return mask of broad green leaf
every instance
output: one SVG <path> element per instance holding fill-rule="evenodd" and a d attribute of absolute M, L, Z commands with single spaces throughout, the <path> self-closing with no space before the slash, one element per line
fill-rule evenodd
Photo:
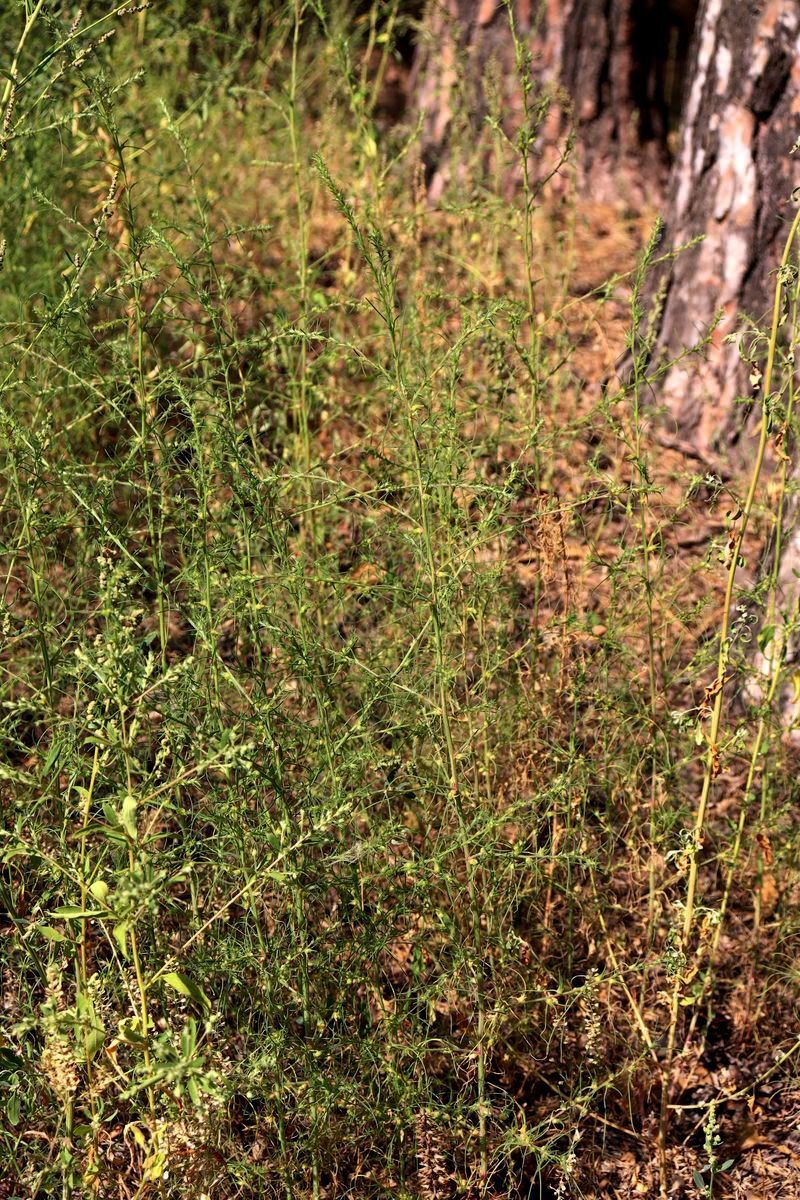
<path fill-rule="evenodd" d="M 69 940 L 63 932 L 51 926 L 44 925 L 37 926 L 38 931 L 45 939 L 54 943 L 61 943 Z"/>
<path fill-rule="evenodd" d="M 105 904 L 109 893 L 109 886 L 103 879 L 96 879 L 90 886 L 89 890 L 93 897 L 101 903 Z"/>
<path fill-rule="evenodd" d="M 107 801 L 103 801 L 101 805 L 104 815 L 109 825 L 113 828 L 119 828 L 120 823 L 119 816 L 117 812 L 111 803 Z"/>
<path fill-rule="evenodd" d="M 18 1092 L 14 1091 L 9 1096 L 6 1102 L 5 1111 L 10 1124 L 15 1127 L 18 1123 L 20 1118 L 20 1098 Z"/>
<path fill-rule="evenodd" d="M 211 1003 L 207 995 L 201 987 L 182 973 L 170 972 L 163 977 L 166 984 L 181 994 L 191 999 L 206 1010 L 210 1011 Z"/>
<path fill-rule="evenodd" d="M 136 798 L 131 795 L 127 795 L 123 801 L 121 808 L 117 814 L 121 825 L 131 840 L 135 841 L 138 835 L 137 816 L 137 805 Z"/>

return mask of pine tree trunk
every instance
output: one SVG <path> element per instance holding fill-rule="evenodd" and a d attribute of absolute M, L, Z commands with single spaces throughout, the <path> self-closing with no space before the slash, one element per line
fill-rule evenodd
<path fill-rule="evenodd" d="M 729 337 L 742 327 L 743 312 L 761 327 L 769 326 L 777 267 L 796 207 L 792 192 L 800 181 L 800 156 L 792 155 L 800 130 L 800 0 L 703 0 L 695 30 L 678 150 L 672 169 L 667 213 L 666 244 L 675 247 L 702 236 L 702 242 L 679 255 L 669 271 L 655 354 L 668 362 L 702 338 L 716 312 L 721 318 L 703 355 L 676 362 L 657 387 L 657 400 L 666 405 L 672 427 L 681 441 L 712 463 L 731 455 L 751 465 L 753 438 L 741 437 L 751 408 L 760 413 L 736 339 Z M 796 662 L 800 653 L 795 620 L 798 609 L 800 554 L 797 502 L 792 502 L 777 568 L 775 605 L 760 618 L 775 633 L 764 641 L 753 629 L 750 644 L 754 674 L 744 683 L 744 693 L 756 702 L 764 700 L 774 656 L 785 649 L 787 663 Z M 799 709 L 791 683 L 782 684 L 774 700 L 786 725 L 796 724 Z M 773 571 L 773 550 L 760 565 L 762 578 Z"/>
<path fill-rule="evenodd" d="M 542 135 L 543 149 L 561 142 L 572 124 L 577 134 L 577 160 L 581 182 L 596 196 L 618 196 L 622 182 L 632 191 L 647 191 L 655 198 L 666 179 L 666 138 L 670 104 L 666 76 L 688 35 L 696 0 L 544 0 L 514 0 L 512 11 L 519 36 L 528 42 L 533 56 L 533 71 L 538 84 L 548 89 L 556 102 Z M 423 120 L 422 146 L 431 192 L 435 199 L 454 170 L 450 151 L 455 115 L 468 113 L 473 132 L 478 132 L 488 112 L 488 80 L 501 80 L 500 104 L 507 133 L 513 134 L 521 100 L 507 6 L 499 0 L 432 0 L 427 9 L 411 81 L 413 103 Z"/>
<path fill-rule="evenodd" d="M 779 261 L 787 223 L 792 218 L 792 191 L 800 180 L 800 161 L 791 154 L 800 129 L 800 0 L 703 0 L 696 28 L 678 150 L 672 171 L 667 218 L 667 241 L 674 247 L 702 235 L 703 243 L 681 254 L 671 270 L 657 348 L 669 360 L 700 339 L 717 311 L 722 319 L 703 358 L 683 361 L 668 372 L 660 392 L 679 436 L 709 457 L 736 442 L 745 411 L 735 401 L 748 393 L 747 372 L 741 364 L 736 345 L 725 340 L 738 326 L 741 311 L 759 319 L 768 311 L 772 289 L 770 275 Z"/>

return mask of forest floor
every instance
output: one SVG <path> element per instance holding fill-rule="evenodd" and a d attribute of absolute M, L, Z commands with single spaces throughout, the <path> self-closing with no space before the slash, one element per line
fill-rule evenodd
<path fill-rule="evenodd" d="M 787 1078 L 778 1079 L 776 1043 L 798 1052 L 794 984 L 782 995 L 763 987 L 764 963 L 785 960 L 788 931 L 784 914 L 800 901 L 797 880 L 764 869 L 754 887 L 733 891 L 727 913 L 728 927 L 719 944 L 715 1002 L 709 1005 L 705 1029 L 688 1037 L 676 1065 L 673 1100 L 676 1109 L 670 1160 L 675 1195 L 706 1195 L 696 1174 L 709 1161 L 702 1148 L 709 1101 L 718 1098 L 717 1163 L 728 1162 L 714 1186 L 713 1195 L 758 1198 L 796 1196 L 800 1187 L 800 1090 L 793 1069 Z M 730 529 L 731 495 L 747 486 L 746 458 L 733 465 L 723 457 L 711 462 L 696 456 L 667 422 L 649 423 L 644 443 L 654 497 L 649 513 L 659 532 L 659 555 L 664 565 L 654 616 L 664 645 L 675 647 L 670 669 L 675 684 L 669 700 L 677 706 L 700 706 L 706 678 L 695 670 L 698 655 L 717 629 L 725 595 L 724 578 L 708 576 L 708 560 Z M 587 430 L 582 437 L 569 440 L 554 457 L 551 487 L 562 504 L 585 504 L 585 476 L 588 460 L 599 455 L 621 489 L 631 486 L 632 463 L 613 434 L 598 428 L 595 403 L 602 389 L 613 387 L 616 365 L 624 359 L 630 323 L 630 290 L 622 287 L 598 314 L 589 298 L 576 305 L 569 318 L 572 363 L 579 383 L 561 415 Z M 576 609 L 595 613 L 599 626 L 571 648 L 576 656 L 596 653 L 596 639 L 606 637 L 609 596 L 608 563 L 619 555 L 627 539 L 626 511 L 620 510 L 569 528 L 563 546 L 563 572 L 553 576 L 552 609 L 556 611 L 566 588 Z M 602 1121 L 600 1157 L 596 1141 L 588 1149 L 583 1195 L 621 1199 L 658 1195 L 659 1171 L 653 1149 L 658 1121 L 657 1095 L 636 1098 L 637 1117 L 623 1125 Z M 583 199 L 574 253 L 581 275 L 570 284 L 570 296 L 590 294 L 608 279 L 634 268 L 657 213 Z M 617 901 L 606 915 L 602 934 L 610 943 L 620 936 L 631 949 L 630 931 L 642 898 L 636 870 L 617 863 L 612 888 Z M 711 839 L 723 841 L 725 824 L 741 809 L 748 767 L 740 761 L 721 773 L 710 812 Z M 770 523 L 761 520 L 751 531 L 744 550 L 747 563 L 762 561 Z M 722 470 L 730 487 L 715 498 L 688 483 Z M 701 875 L 701 888 L 719 896 L 718 865 L 710 861 Z M 523 589 L 542 568 L 540 557 L 524 562 L 517 574 Z M 791 773 L 797 762 L 794 739 L 780 735 Z M 700 791 L 703 773 L 698 763 L 688 768 L 687 780 Z"/>

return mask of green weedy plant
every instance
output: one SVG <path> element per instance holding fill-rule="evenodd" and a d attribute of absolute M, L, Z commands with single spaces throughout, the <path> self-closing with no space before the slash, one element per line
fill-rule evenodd
<path fill-rule="evenodd" d="M 712 1101 L 707 1114 L 704 1131 L 704 1147 L 706 1162 L 702 1170 L 695 1170 L 693 1180 L 701 1195 L 712 1200 L 714 1193 L 714 1188 L 717 1177 L 733 1166 L 733 1160 L 729 1159 L 720 1164 L 717 1154 L 717 1149 L 721 1141 L 716 1115 L 716 1106 Z"/>
<path fill-rule="evenodd" d="M 698 1111 L 706 1116 L 705 1190 L 732 1164 L 716 1164 L 725 1100 L 674 1080 L 680 1047 L 710 1038 L 718 1011 L 739 993 L 723 935 L 758 908 L 748 1004 L 790 985 L 763 913 L 767 873 L 789 895 L 797 869 L 789 819 L 796 792 L 771 713 L 786 680 L 777 566 L 754 593 L 713 592 L 715 560 L 674 552 L 684 523 L 716 520 L 724 484 L 673 470 L 651 443 L 650 399 L 661 375 L 643 319 L 648 274 L 666 258 L 655 245 L 588 296 L 568 295 L 565 261 L 552 262 L 551 241 L 591 255 L 582 209 L 552 211 L 533 166 L 547 97 L 513 28 L 524 113 L 515 138 L 494 108 L 472 146 L 458 141 L 472 114 L 456 113 L 453 145 L 464 161 L 435 211 L 423 196 L 415 123 L 388 128 L 380 95 L 409 19 L 398 3 L 211 5 L 201 21 L 180 1 L 100 10 L 22 2 L 0 13 L 4 43 L 0 236 L 5 238 L 0 347 L 0 731 L 2 958 L 0 1194 L 17 1197 L 467 1196 L 590 1194 L 600 1166 L 633 1144 L 652 1181 L 653 1097 L 665 1096 L 660 1157 L 692 1180 Z M 702 635 L 708 594 L 764 610 L 762 695 L 717 753 L 744 768 L 746 801 L 730 821 L 710 804 L 696 814 L 696 680 L 715 670 Z M 792 489 L 796 276 L 788 259 L 780 282 L 791 303 L 771 344 L 770 437 L 780 439 L 778 546 Z M 599 313 L 635 363 L 630 384 L 595 397 L 583 358 Z M 776 1027 L 773 1084 L 790 1072 L 795 1048 Z M 673 928 L 672 906 L 687 892 L 688 934 Z"/>

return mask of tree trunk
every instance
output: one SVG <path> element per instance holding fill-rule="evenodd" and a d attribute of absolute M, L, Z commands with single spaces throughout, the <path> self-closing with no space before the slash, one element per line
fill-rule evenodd
<path fill-rule="evenodd" d="M 703 338 L 716 312 L 721 317 L 703 354 L 681 360 L 668 369 L 655 392 L 680 440 L 711 463 L 732 455 L 752 466 L 753 439 L 740 437 L 752 407 L 760 416 L 760 372 L 747 366 L 732 335 L 743 328 L 743 312 L 761 329 L 770 324 L 776 270 L 796 208 L 792 192 L 800 181 L 800 158 L 793 155 L 800 127 L 800 0 L 702 0 L 690 57 L 689 78 L 676 157 L 671 174 L 666 226 L 667 242 L 673 248 L 702 236 L 701 243 L 680 254 L 670 267 L 656 345 L 656 357 L 668 363 Z M 759 703 L 766 698 L 769 677 L 785 652 L 785 663 L 797 662 L 800 652 L 797 626 L 800 556 L 797 501 L 793 499 L 777 566 L 772 549 L 761 564 L 762 579 L 775 571 L 776 593 L 750 636 L 750 656 L 754 670 L 744 684 L 744 695 Z M 782 682 L 774 699 L 786 726 L 796 726 L 800 710 L 792 682 Z M 763 344 L 757 355 L 763 364 Z"/>
<path fill-rule="evenodd" d="M 672 170 L 667 218 L 668 243 L 675 247 L 702 235 L 703 243 L 681 254 L 671 268 L 657 349 L 668 361 L 701 338 L 716 311 L 723 315 L 705 355 L 685 361 L 668 371 L 660 392 L 680 437 L 710 457 L 737 441 L 744 414 L 736 399 L 747 394 L 750 386 L 736 346 L 725 340 L 737 328 L 742 310 L 760 320 L 770 308 L 771 274 L 779 260 L 791 209 L 792 188 L 800 181 L 800 163 L 791 153 L 800 129 L 800 0 L 703 0 L 696 28 L 678 151 Z"/>
<path fill-rule="evenodd" d="M 800 126 L 800 0 L 699 0 L 676 0 L 512 0 L 517 33 L 530 45 L 534 77 L 554 98 L 568 96 L 568 102 L 555 104 L 541 133 L 542 171 L 548 173 L 548 148 L 563 143 L 566 124 L 575 123 L 579 177 L 593 198 L 659 200 L 671 132 L 685 91 L 677 148 L 668 187 L 667 238 L 675 246 L 702 235 L 703 243 L 682 254 L 670 272 L 656 351 L 667 361 L 701 339 L 718 309 L 723 317 L 703 358 L 683 361 L 667 372 L 660 392 L 680 438 L 708 459 L 737 440 L 744 412 L 735 399 L 747 391 L 747 373 L 727 335 L 736 330 L 741 310 L 758 319 L 769 305 L 770 275 L 778 259 L 792 191 L 800 176 L 800 156 L 790 157 Z M 461 145 L 471 151 L 489 110 L 492 90 L 507 133 L 513 137 L 522 102 L 507 7 L 501 0 L 429 0 L 412 74 L 412 99 L 423 121 L 423 152 L 432 200 L 436 200 L 465 157 L 453 150 L 459 121 L 470 122 Z"/>
<path fill-rule="evenodd" d="M 621 187 L 640 200 L 644 193 L 656 199 L 667 179 L 669 118 L 676 109 L 697 0 L 543 0 L 513 0 L 512 10 L 518 36 L 530 46 L 534 78 L 554 99 L 553 111 L 540 134 L 543 150 L 562 141 L 570 125 L 575 127 L 580 181 L 596 197 L 619 198 Z M 508 11 L 502 0 L 433 0 L 426 12 L 411 81 L 412 100 L 423 121 L 423 153 L 432 197 L 437 199 L 453 169 L 451 147 L 455 115 L 468 113 L 473 137 L 489 113 L 489 80 L 501 83 L 499 103 L 507 133 L 513 133 L 522 102 Z"/>

